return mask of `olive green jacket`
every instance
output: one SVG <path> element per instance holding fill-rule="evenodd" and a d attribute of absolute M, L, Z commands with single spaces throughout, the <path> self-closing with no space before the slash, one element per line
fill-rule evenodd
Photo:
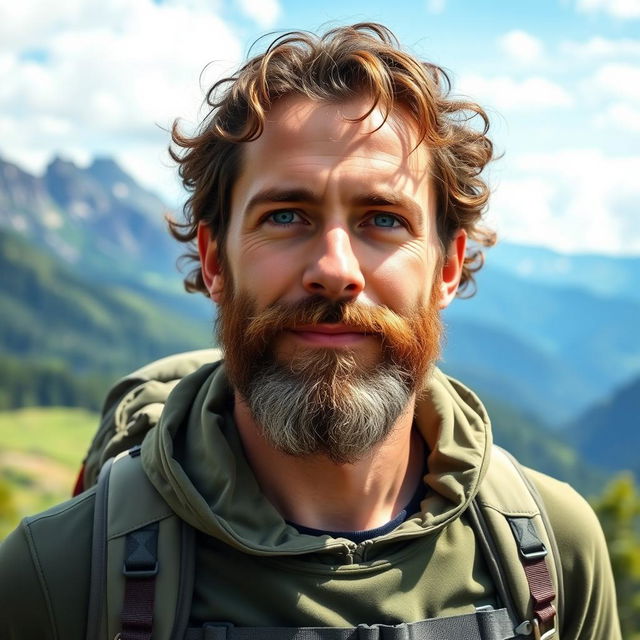
<path fill-rule="evenodd" d="M 426 495 L 420 510 L 389 534 L 357 544 L 347 540 L 302 534 L 291 528 L 263 495 L 246 460 L 231 414 L 232 396 L 222 366 L 207 365 L 182 381 L 171 394 L 157 427 L 148 433 L 142 448 L 142 465 L 148 477 L 170 507 L 197 530 L 196 572 L 190 625 L 223 620 L 242 626 L 353 626 L 365 624 L 410 622 L 438 616 L 473 612 L 475 607 L 497 603 L 494 588 L 465 513 L 481 483 L 489 461 L 491 438 L 488 416 L 475 394 L 437 371 L 429 381 L 429 392 L 418 406 L 415 419 L 427 443 Z M 72 500 L 22 522 L 0 547 L 0 640 L 82 640 L 86 629 L 94 492 L 90 490 Z M 618 640 L 620 636 L 610 564 L 600 526 L 586 502 L 567 485 L 530 470 L 526 471 L 545 501 L 559 547 L 565 591 L 565 604 L 558 637 L 564 640 Z M 434 408 L 440 418 L 437 430 L 424 424 Z M 136 500 L 134 487 L 123 499 Z"/>

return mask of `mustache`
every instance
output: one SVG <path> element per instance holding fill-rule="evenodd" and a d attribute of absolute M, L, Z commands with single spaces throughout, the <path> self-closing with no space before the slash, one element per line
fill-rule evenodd
<path fill-rule="evenodd" d="M 249 323 L 246 329 L 248 339 L 253 339 L 261 335 L 279 332 L 286 329 L 294 329 L 298 326 L 328 323 L 339 323 L 351 326 L 367 333 L 378 334 L 385 333 L 385 328 L 390 324 L 397 322 L 398 318 L 397 314 L 385 307 L 376 307 L 350 301 L 334 301 L 321 296 L 313 296 L 293 302 L 276 302 L 271 304 L 257 314 L 249 317 Z"/>
<path fill-rule="evenodd" d="M 279 333 L 288 329 L 294 329 L 298 326 L 328 323 L 340 323 L 367 334 L 379 336 L 384 343 L 392 344 L 399 354 L 409 354 L 419 348 L 416 321 L 423 322 L 427 319 L 421 311 L 417 311 L 406 318 L 383 305 L 368 305 L 357 301 L 331 300 L 321 296 L 311 296 L 294 302 L 285 302 L 279 301 L 271 304 L 258 313 L 249 314 L 244 333 L 246 341 L 254 344 L 262 342 L 266 345 Z"/>

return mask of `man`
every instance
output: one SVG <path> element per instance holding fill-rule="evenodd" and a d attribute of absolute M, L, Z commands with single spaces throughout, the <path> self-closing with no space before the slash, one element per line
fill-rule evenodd
<path fill-rule="evenodd" d="M 467 615 L 501 606 L 500 593 L 472 520 L 472 504 L 493 464 L 488 417 L 475 395 L 436 370 L 441 330 L 439 313 L 471 279 L 479 254 L 467 251 L 467 238 L 489 246 L 493 236 L 478 225 L 489 193 L 479 174 L 492 155 L 484 112 L 475 104 L 449 98 L 443 72 L 400 51 L 389 31 L 375 24 L 333 29 L 322 37 L 288 33 L 210 92 L 211 113 L 193 138 L 173 129 L 174 156 L 190 195 L 185 225 L 172 224 L 175 237 L 197 244 L 197 266 L 187 280 L 188 289 L 205 292 L 219 307 L 218 331 L 225 358 L 222 366 L 209 365 L 183 380 L 168 400 L 158 426 L 145 439 L 140 457 L 143 470 L 168 507 L 197 531 L 196 569 L 188 626 L 196 628 L 214 620 L 242 627 L 358 627 L 366 636 L 372 627 Z M 0 550 L 2 638 L 80 638 L 86 635 L 94 492 L 88 491 L 69 503 L 24 522 Z M 526 472 L 545 502 L 560 553 L 565 600 L 558 628 L 543 626 L 522 625 L 505 635 L 465 635 L 452 627 L 442 636 L 411 630 L 410 637 L 534 637 L 613 640 L 620 637 L 609 561 L 597 521 L 582 499 L 565 485 L 534 472 Z M 467 122 L 473 113 L 483 122 L 479 130 Z M 124 508 L 128 497 L 120 494 L 114 512 Z"/>

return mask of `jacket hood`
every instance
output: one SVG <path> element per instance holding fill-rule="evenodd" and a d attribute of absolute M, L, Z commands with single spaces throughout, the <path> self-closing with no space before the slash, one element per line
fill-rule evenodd
<path fill-rule="evenodd" d="M 169 397 L 157 427 L 149 432 L 142 445 L 142 465 L 151 482 L 176 513 L 196 529 L 246 553 L 261 555 L 295 555 L 328 551 L 353 550 L 356 544 L 347 540 L 305 535 L 290 527 L 262 493 L 244 455 L 242 444 L 232 418 L 233 392 L 226 377 L 223 363 L 212 363 L 181 380 Z M 463 385 L 435 369 L 429 378 L 416 408 L 416 423 L 427 444 L 426 496 L 421 504 L 421 513 L 414 515 L 390 533 L 375 539 L 374 544 L 382 544 L 436 532 L 462 513 L 476 494 L 487 465 L 491 441 L 489 419 L 477 396 Z"/>

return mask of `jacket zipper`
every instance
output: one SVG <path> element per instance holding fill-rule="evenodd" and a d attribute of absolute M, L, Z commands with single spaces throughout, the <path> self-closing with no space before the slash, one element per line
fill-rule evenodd
<path fill-rule="evenodd" d="M 353 563 L 356 564 L 360 563 L 366 560 L 367 552 L 369 548 L 373 545 L 373 540 L 365 540 L 357 545 L 354 550 L 352 554 Z"/>

